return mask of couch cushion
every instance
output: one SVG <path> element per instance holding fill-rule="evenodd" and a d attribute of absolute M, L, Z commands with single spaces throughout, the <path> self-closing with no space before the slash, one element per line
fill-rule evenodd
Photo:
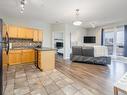
<path fill-rule="evenodd" d="M 108 56 L 108 50 L 106 46 L 94 46 L 94 57 L 95 57 Z"/>
<path fill-rule="evenodd" d="M 94 57 L 94 48 L 92 47 L 83 47 L 82 50 L 83 56 L 92 57 Z"/>
<path fill-rule="evenodd" d="M 75 55 L 82 55 L 82 47 L 80 46 L 73 46 L 72 49 L 72 54 Z"/>

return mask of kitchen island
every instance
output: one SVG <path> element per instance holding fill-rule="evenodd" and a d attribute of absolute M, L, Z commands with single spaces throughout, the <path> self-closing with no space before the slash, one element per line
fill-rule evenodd
<path fill-rule="evenodd" d="M 35 48 L 35 54 L 36 52 L 35 57 L 36 57 L 35 60 L 35 65 L 42 71 L 46 71 L 55 69 L 55 53 L 56 53 L 55 49 L 47 48 Z"/>

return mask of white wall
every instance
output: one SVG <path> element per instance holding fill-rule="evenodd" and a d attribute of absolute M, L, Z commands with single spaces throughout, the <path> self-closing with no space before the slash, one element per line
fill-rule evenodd
<path fill-rule="evenodd" d="M 103 28 L 100 27 L 95 28 L 87 29 L 87 36 L 96 36 L 96 43 L 94 44 L 90 44 L 93 45 L 101 45 L 101 29 Z"/>
<path fill-rule="evenodd" d="M 63 34 L 65 30 L 65 24 L 51 24 L 51 28 L 52 36 L 52 48 L 56 47 L 55 46 L 54 43 L 55 45 L 55 40 L 53 39 L 64 39 Z"/>
<path fill-rule="evenodd" d="M 13 24 L 14 25 L 28 27 L 35 28 L 43 30 L 43 47 L 51 47 L 51 38 L 52 40 L 51 32 L 51 28 L 50 24 L 45 23 L 41 22 L 34 22 L 28 21 L 30 22 L 26 21 L 20 20 L 22 21 L 14 19 L 9 19 L 5 18 L 4 21 L 5 23 L 9 24 Z"/>
<path fill-rule="evenodd" d="M 64 59 L 66 59 L 70 58 L 71 48 L 71 42 L 73 44 L 74 42 L 76 46 L 77 45 L 80 43 L 80 44 L 83 43 L 82 39 L 83 41 L 83 36 L 87 35 L 86 34 L 86 30 L 84 28 L 71 25 L 66 24 L 65 26 L 64 39 L 64 47 L 65 45 L 64 49 L 65 55 L 64 54 Z"/>
<path fill-rule="evenodd" d="M 76 45 L 83 44 L 83 36 L 87 35 L 86 34 L 86 29 L 84 29 L 84 28 L 71 25 L 67 24 L 52 24 L 51 26 L 52 36 L 54 36 L 54 32 L 57 33 L 58 33 L 62 32 L 63 34 L 63 39 L 64 43 L 63 41 L 64 45 L 64 59 L 66 59 L 70 58 L 71 49 L 71 45 Z M 52 43 L 54 43 L 53 39 L 52 38 Z M 51 45 L 54 46 L 54 45 L 55 44 Z"/>

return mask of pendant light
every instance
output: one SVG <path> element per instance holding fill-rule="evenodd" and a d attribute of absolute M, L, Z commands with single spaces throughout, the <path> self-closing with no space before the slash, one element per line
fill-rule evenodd
<path fill-rule="evenodd" d="M 78 19 L 79 15 L 79 9 L 76 9 L 76 17 L 77 21 L 76 19 L 73 23 L 73 25 L 78 26 L 80 26 L 82 23 L 82 21 L 78 20 L 79 18 Z"/>
<path fill-rule="evenodd" d="M 21 10 L 20 8 L 20 13 L 23 13 L 24 11 L 25 4 L 28 2 L 25 0 L 21 0 L 20 3 Z"/>

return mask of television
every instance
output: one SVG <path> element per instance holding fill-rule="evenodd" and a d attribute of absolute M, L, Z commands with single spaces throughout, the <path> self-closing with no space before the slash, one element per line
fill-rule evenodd
<path fill-rule="evenodd" d="M 84 36 L 84 43 L 96 43 L 96 37 L 94 36 Z"/>
<path fill-rule="evenodd" d="M 63 46 L 63 42 L 56 42 L 56 47 L 58 48 L 62 48 Z"/>

